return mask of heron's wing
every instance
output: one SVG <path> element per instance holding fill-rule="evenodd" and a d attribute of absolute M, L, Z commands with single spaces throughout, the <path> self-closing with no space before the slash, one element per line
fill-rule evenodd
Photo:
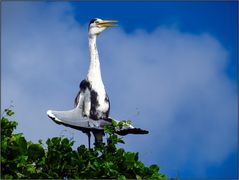
<path fill-rule="evenodd" d="M 89 81 L 85 80 L 83 80 L 82 82 L 81 80 L 80 86 L 80 90 L 77 95 L 74 102 L 75 103 L 75 107 L 77 107 L 81 109 L 82 109 L 82 116 L 90 117 L 91 101 L 90 85 Z"/>
<path fill-rule="evenodd" d="M 48 116 L 57 123 L 60 124 L 71 127 L 75 129 L 81 130 L 88 129 L 95 129 L 102 130 L 102 127 L 100 127 L 100 122 L 90 119 L 91 98 L 90 87 L 89 81 L 83 80 L 80 85 L 80 90 L 77 95 L 75 99 L 75 108 L 70 110 L 64 111 L 58 111 L 48 110 L 47 113 Z"/>
<path fill-rule="evenodd" d="M 85 133 L 91 131 L 103 131 L 102 120 L 96 121 L 91 119 L 87 117 L 84 117 L 80 114 L 82 113 L 78 107 L 74 108 L 74 109 L 66 111 L 56 111 L 48 110 L 47 113 L 48 117 L 50 117 L 55 123 L 63 125 L 69 127 L 79 130 L 80 130 Z"/>
<path fill-rule="evenodd" d="M 66 125 L 66 124 L 74 126 L 85 127 L 89 127 L 89 119 L 87 117 L 83 117 L 82 114 L 82 109 L 75 107 L 77 108 L 75 108 L 71 110 L 65 111 L 58 111 L 48 110 L 47 113 L 48 116 L 57 123 L 60 124 Z"/>
<path fill-rule="evenodd" d="M 82 104 L 83 107 L 83 111 L 82 109 L 83 116 L 90 117 L 91 103 L 91 94 L 89 88 L 86 88 L 84 92 L 84 96 Z"/>
<path fill-rule="evenodd" d="M 74 103 L 75 101 L 75 107 L 81 109 L 82 116 L 89 117 L 90 113 L 91 103 L 91 97 L 90 90 L 87 88 L 83 90 L 81 89 L 78 93 L 76 97 Z"/>
<path fill-rule="evenodd" d="M 82 92 L 80 89 L 76 96 L 74 102 L 74 106 L 76 107 L 80 101 L 81 102 L 82 102 L 83 96 Z"/>
<path fill-rule="evenodd" d="M 89 117 L 90 109 L 90 94 L 89 90 L 83 90 L 85 91 L 80 90 L 75 99 L 76 107 L 73 109 L 65 111 L 60 111 L 48 110 L 47 113 L 48 116 L 57 123 L 63 125 L 72 127 L 76 129 L 77 127 L 78 129 L 85 128 L 91 128 L 95 126 L 98 126 L 91 122 L 91 121 Z"/>

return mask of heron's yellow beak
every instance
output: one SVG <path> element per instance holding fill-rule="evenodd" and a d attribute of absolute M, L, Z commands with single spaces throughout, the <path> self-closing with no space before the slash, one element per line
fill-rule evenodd
<path fill-rule="evenodd" d="M 103 27 L 110 27 L 117 26 L 117 24 L 114 24 L 119 21 L 113 20 L 104 20 L 100 22 L 96 25 L 99 25 Z"/>

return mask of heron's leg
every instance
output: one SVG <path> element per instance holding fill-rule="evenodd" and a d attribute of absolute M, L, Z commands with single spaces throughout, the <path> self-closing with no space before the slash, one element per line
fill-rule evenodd
<path fill-rule="evenodd" d="M 95 145 L 99 143 L 102 143 L 103 141 L 104 131 L 93 131 L 93 132 L 95 139 Z"/>
<path fill-rule="evenodd" d="M 90 148 L 91 143 L 90 141 L 91 135 L 90 130 L 87 134 L 88 134 L 88 145 L 90 150 L 91 146 Z"/>

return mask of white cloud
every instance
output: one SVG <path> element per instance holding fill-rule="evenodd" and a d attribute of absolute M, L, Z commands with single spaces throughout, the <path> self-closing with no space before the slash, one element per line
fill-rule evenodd
<path fill-rule="evenodd" d="M 63 16 L 71 8 L 67 4 L 63 5 L 60 3 L 55 6 L 49 6 L 44 3 L 4 3 L 3 10 L 3 39 L 2 48 L 3 82 L 2 101 L 3 107 L 8 105 L 12 99 L 15 107 L 16 117 L 19 121 L 19 131 L 23 131 L 29 139 L 36 140 L 41 138 L 45 139 L 51 136 L 58 136 L 61 131 L 66 128 L 55 125 L 46 115 L 46 109 L 55 107 L 64 109 L 72 107 L 74 97 L 78 90 L 80 79 L 83 79 L 87 66 L 87 51 L 81 51 L 82 47 L 87 47 L 87 42 L 86 31 L 80 30 L 81 26 L 75 22 L 71 16 Z M 87 142 L 84 137 L 83 142 Z"/>
<path fill-rule="evenodd" d="M 128 150 L 139 151 L 144 162 L 150 164 L 158 162 L 166 173 L 176 173 L 189 164 L 193 167 L 202 169 L 201 173 L 195 170 L 195 175 L 202 175 L 208 164 L 222 162 L 236 146 L 237 97 L 232 84 L 225 71 L 230 60 L 227 50 L 214 37 L 207 33 L 199 34 L 184 33 L 177 29 L 168 27 L 158 27 L 155 31 L 148 33 L 143 30 L 139 30 L 127 35 L 122 28 L 109 29 L 99 37 L 98 42 L 100 53 L 103 77 L 112 104 L 111 116 L 121 119 L 132 119 L 135 125 L 149 130 L 150 134 L 146 136 L 129 136 L 125 138 Z M 55 124 L 48 119 L 45 113 L 47 109 L 68 109 L 72 107 L 74 97 L 78 90 L 79 83 L 86 75 L 88 63 L 87 26 L 78 24 L 71 15 L 71 7 L 66 3 L 59 3 L 52 5 L 41 3 L 25 3 L 24 7 L 16 3 L 3 3 L 2 58 L 3 71 L 2 82 L 2 106 L 8 106 L 10 99 L 14 101 L 16 116 L 19 121 L 19 128 L 29 139 L 36 140 L 59 135 L 65 128 L 71 135 L 72 131 L 78 144 L 87 142 L 84 135 Z"/>
<path fill-rule="evenodd" d="M 165 169 L 174 169 L 179 171 L 190 162 L 194 160 L 193 165 L 198 168 L 205 168 L 205 163 L 222 162 L 232 150 L 236 147 L 237 121 L 237 100 L 232 83 L 225 73 L 225 70 L 229 61 L 227 52 L 217 40 L 208 34 L 202 34 L 196 35 L 183 33 L 176 29 L 164 28 L 160 27 L 150 34 L 142 31 L 131 35 L 125 35 L 122 31 L 109 32 L 107 37 L 104 37 L 105 43 L 102 43 L 102 50 L 110 60 L 106 59 L 104 61 L 115 61 L 108 66 L 105 64 L 105 71 L 110 72 L 112 68 L 117 71 L 107 78 L 110 87 L 110 81 L 117 85 L 111 88 L 111 94 L 112 100 L 115 106 L 115 112 L 120 118 L 124 113 L 130 118 L 135 119 L 135 123 L 150 130 L 151 134 L 143 138 L 129 137 L 129 143 L 133 150 L 141 149 L 145 149 L 145 142 L 147 145 L 147 152 L 152 146 L 151 155 L 145 153 L 144 159 L 151 159 L 151 163 L 157 158 L 159 163 L 168 167 Z M 138 117 L 134 117 L 132 112 L 136 112 L 136 108 L 139 108 L 140 114 Z M 116 36 L 117 42 L 117 46 L 111 39 Z M 111 47 L 109 52 L 106 46 Z M 115 53 L 112 59 L 109 58 Z"/>

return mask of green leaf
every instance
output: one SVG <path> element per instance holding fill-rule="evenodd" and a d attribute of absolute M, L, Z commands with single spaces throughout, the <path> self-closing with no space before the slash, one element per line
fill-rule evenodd
<path fill-rule="evenodd" d="M 4 110 L 8 116 L 10 116 L 14 115 L 14 112 L 9 108 L 8 108 Z"/>
<path fill-rule="evenodd" d="M 35 168 L 32 164 L 28 164 L 26 167 L 26 168 L 29 174 L 30 173 L 34 173 L 35 172 Z"/>
<path fill-rule="evenodd" d="M 36 179 L 90 179 L 123 179 L 121 180 L 130 179 L 168 179 L 165 175 L 159 172 L 159 166 L 155 164 L 147 167 L 140 161 L 138 153 L 130 152 L 125 151 L 123 148 L 117 148 L 117 143 L 124 143 L 123 139 L 118 136 L 115 132 L 115 127 L 119 127 L 128 126 L 131 122 L 123 120 L 118 123 L 114 120 L 111 125 L 106 126 L 104 129 L 107 136 L 107 143 L 98 143 L 94 148 L 90 149 L 86 148 L 85 145 L 80 145 L 77 149 L 73 149 L 74 142 L 71 139 L 59 137 L 48 138 L 45 145 L 48 148 L 44 148 L 43 143 L 41 140 L 36 144 L 30 141 L 27 141 L 22 133 L 15 134 L 14 130 L 17 126 L 17 122 L 8 120 L 8 116 L 15 114 L 10 110 L 6 110 L 6 117 L 1 117 L 1 176 L 5 179 L 19 179 L 23 178 Z"/>
<path fill-rule="evenodd" d="M 118 138 L 117 142 L 120 143 L 125 144 L 125 143 L 122 138 Z"/>
<path fill-rule="evenodd" d="M 115 128 L 116 127 L 118 123 L 114 120 L 112 120 L 112 124 Z"/>
<path fill-rule="evenodd" d="M 137 173 L 136 175 L 136 179 L 138 180 L 142 180 L 141 175 L 140 177 Z"/>
<path fill-rule="evenodd" d="M 126 180 L 126 177 L 123 175 L 119 175 L 117 179 L 120 180 Z"/>
<path fill-rule="evenodd" d="M 132 169 L 134 165 L 135 159 L 135 153 L 130 152 L 126 152 L 125 155 L 125 164 L 127 169 Z"/>
<path fill-rule="evenodd" d="M 154 172 L 158 172 L 159 170 L 159 166 L 155 164 L 154 164 L 150 166 L 149 169 Z"/>
<path fill-rule="evenodd" d="M 43 157 L 45 156 L 45 152 L 42 146 L 38 144 L 33 144 L 28 147 L 29 160 L 34 161 L 39 160 Z"/>
<path fill-rule="evenodd" d="M 13 179 L 13 176 L 8 174 L 6 174 L 2 177 L 5 177 L 2 179 Z"/>
<path fill-rule="evenodd" d="M 43 143 L 41 139 L 37 141 L 39 142 L 38 143 L 41 145 L 43 145 Z"/>
<path fill-rule="evenodd" d="M 24 178 L 24 174 L 19 172 L 17 172 L 17 178 Z"/>

